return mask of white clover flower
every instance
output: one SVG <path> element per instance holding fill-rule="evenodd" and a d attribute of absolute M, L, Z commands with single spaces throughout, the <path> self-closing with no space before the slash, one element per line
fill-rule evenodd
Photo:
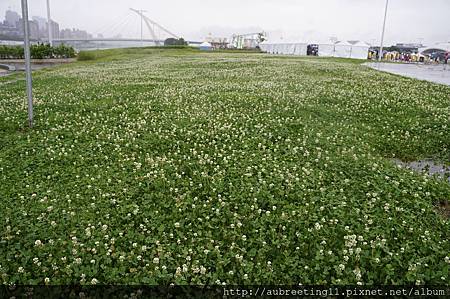
<path fill-rule="evenodd" d="M 160 261 L 159 258 L 155 257 L 153 260 L 154 265 L 155 264 L 159 264 Z"/>
<path fill-rule="evenodd" d="M 45 284 L 47 284 L 51 281 L 50 280 L 47 276 L 44 280 Z"/>
<path fill-rule="evenodd" d="M 98 284 L 99 281 L 95 278 L 94 277 L 91 281 L 91 284 L 94 285 Z"/>
<path fill-rule="evenodd" d="M 177 267 L 176 271 L 175 276 L 180 276 L 182 272 L 182 271 L 181 267 Z"/>
<path fill-rule="evenodd" d="M 35 242 L 35 246 L 42 246 L 43 245 L 41 241 L 40 240 L 36 240 Z"/>

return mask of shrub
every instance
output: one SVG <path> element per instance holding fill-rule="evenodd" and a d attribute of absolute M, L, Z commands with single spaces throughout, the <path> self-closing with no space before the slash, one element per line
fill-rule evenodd
<path fill-rule="evenodd" d="M 175 38 L 169 38 L 165 40 L 164 45 L 167 46 L 186 46 L 189 44 L 182 38 L 177 39 Z"/>
<path fill-rule="evenodd" d="M 77 59 L 80 61 L 88 61 L 97 59 L 97 54 L 91 51 L 81 51 L 78 55 Z"/>
<path fill-rule="evenodd" d="M 53 47 L 48 44 L 42 44 L 40 43 L 35 45 L 31 45 L 30 50 L 32 59 L 40 59 L 63 58 L 72 58 L 76 56 L 75 51 L 73 47 L 62 44 L 56 47 Z M 0 59 L 24 59 L 24 48 L 21 46 L 0 46 Z"/>

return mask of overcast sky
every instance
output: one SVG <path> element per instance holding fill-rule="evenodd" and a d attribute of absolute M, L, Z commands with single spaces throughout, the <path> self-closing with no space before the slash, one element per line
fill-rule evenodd
<path fill-rule="evenodd" d="M 146 10 L 148 16 L 175 33 L 188 39 L 202 40 L 210 33 L 214 36 L 228 37 L 234 33 L 244 33 L 262 30 L 268 32 L 271 39 L 277 39 L 305 41 L 328 41 L 331 36 L 343 40 L 363 40 L 370 43 L 379 43 L 384 10 L 385 0 L 219 0 L 67 0 L 51 0 L 52 18 L 59 23 L 61 27 L 75 27 L 87 30 L 94 34 L 102 33 L 106 36 L 121 34 L 125 36 L 139 36 L 140 21 L 138 16 L 129 11 L 130 7 Z M 450 0 L 390 0 L 386 37 L 388 43 L 421 41 L 428 43 L 450 41 Z M 46 16 L 46 0 L 29 0 L 30 16 L 38 15 Z M 4 19 L 4 12 L 9 8 L 20 12 L 20 0 L 0 0 L 0 19 Z"/>

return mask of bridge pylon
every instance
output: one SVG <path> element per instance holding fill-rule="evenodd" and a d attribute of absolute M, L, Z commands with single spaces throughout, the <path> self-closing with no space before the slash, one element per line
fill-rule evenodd
<path fill-rule="evenodd" d="M 179 37 L 156 22 L 144 15 L 143 11 L 130 8 L 130 10 L 138 14 L 144 21 L 146 25 L 152 36 L 152 37 L 158 47 L 160 44 L 160 42 L 156 35 L 155 31 L 152 27 L 152 25 L 157 27 L 161 30 L 168 34 L 168 35 L 177 39 L 179 39 Z"/>

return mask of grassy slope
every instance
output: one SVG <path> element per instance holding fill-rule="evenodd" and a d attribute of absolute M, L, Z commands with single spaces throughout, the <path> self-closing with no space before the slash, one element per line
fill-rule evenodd
<path fill-rule="evenodd" d="M 1 86 L 0 95 L 0 283 L 42 283 L 46 276 L 53 283 L 91 283 L 93 277 L 103 283 L 218 283 L 351 283 L 421 283 L 448 284 L 449 270 L 449 222 L 436 214 L 433 204 L 450 196 L 450 186 L 397 168 L 385 158 L 396 157 L 404 159 L 432 157 L 449 162 L 449 121 L 450 88 L 376 72 L 347 61 L 245 54 L 199 53 L 192 50 L 131 50 L 98 51 L 94 61 L 77 63 L 35 73 L 36 126 L 33 132 L 25 128 L 24 81 Z M 36 239 L 45 245 L 35 246 Z"/>

